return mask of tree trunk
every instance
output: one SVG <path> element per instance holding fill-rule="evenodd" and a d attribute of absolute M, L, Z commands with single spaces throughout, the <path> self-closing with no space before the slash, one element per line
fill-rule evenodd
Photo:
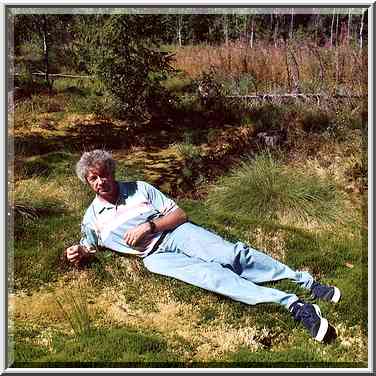
<path fill-rule="evenodd" d="M 251 22 L 251 32 L 250 47 L 253 48 L 254 34 L 254 17 L 256 16 L 252 15 Z"/>
<path fill-rule="evenodd" d="M 224 32 L 225 44 L 228 45 L 228 15 L 226 14 L 225 13 L 224 18 L 223 22 L 224 20 L 223 28 Z"/>
<path fill-rule="evenodd" d="M 278 14 L 276 14 L 276 20 L 274 30 L 274 35 L 273 40 L 274 38 L 274 45 L 276 49 L 277 46 L 277 39 L 278 35 L 279 19 Z"/>
<path fill-rule="evenodd" d="M 336 33 L 335 31 L 336 39 L 336 46 L 338 46 L 339 39 L 338 36 L 339 19 L 339 14 L 337 14 L 336 21 Z"/>
<path fill-rule="evenodd" d="M 237 38 L 239 35 L 238 20 L 238 16 L 235 14 L 233 14 L 233 17 L 235 17 L 235 30 L 234 37 L 236 34 Z"/>
<path fill-rule="evenodd" d="M 351 19 L 352 17 L 351 12 L 351 8 L 349 8 L 348 15 L 348 28 L 347 39 L 348 43 L 350 42 L 351 38 Z"/>
<path fill-rule="evenodd" d="M 270 16 L 270 28 L 272 34 L 273 31 L 273 13 L 271 13 Z"/>
<path fill-rule="evenodd" d="M 48 84 L 49 84 L 49 49 L 48 32 L 47 19 L 45 15 L 42 15 L 42 27 L 43 47 L 44 54 L 45 74 L 45 79 Z"/>
<path fill-rule="evenodd" d="M 315 43 L 317 47 L 318 44 L 318 36 L 319 20 L 319 14 L 316 14 L 315 17 Z"/>
<path fill-rule="evenodd" d="M 177 17 L 177 36 L 179 47 L 182 47 L 182 26 L 183 16 L 179 14 Z"/>
<path fill-rule="evenodd" d="M 365 11 L 364 10 L 362 11 L 361 22 L 359 34 L 359 43 L 360 49 L 362 49 L 363 43 L 363 35 L 364 19 L 364 15 Z"/>
<path fill-rule="evenodd" d="M 331 26 L 331 32 L 330 43 L 330 47 L 333 47 L 333 34 L 334 28 L 335 12 L 335 8 L 333 11 Z"/>
<path fill-rule="evenodd" d="M 290 31 L 289 36 L 291 40 L 293 36 L 294 18 L 294 9 L 292 9 L 291 12 L 291 18 L 290 27 Z"/>
<path fill-rule="evenodd" d="M 246 44 L 250 43 L 249 42 L 248 33 L 249 15 L 246 15 L 245 17 L 244 26 L 244 39 Z"/>

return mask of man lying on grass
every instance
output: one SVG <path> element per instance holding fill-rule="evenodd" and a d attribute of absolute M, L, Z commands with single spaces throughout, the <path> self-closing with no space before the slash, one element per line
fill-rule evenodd
<path fill-rule="evenodd" d="M 83 154 L 76 167 L 77 176 L 96 193 L 96 197 L 86 211 L 82 224 L 82 238 L 79 245 L 73 245 L 66 250 L 67 259 L 72 263 L 79 264 L 91 257 L 100 246 L 125 254 L 142 256 L 145 267 L 152 272 L 172 277 L 247 304 L 254 305 L 260 303 L 277 303 L 282 305 L 291 313 L 295 320 L 300 321 L 309 331 L 312 337 L 319 341 L 328 342 L 336 337 L 336 331 L 321 314 L 319 307 L 315 304 L 306 303 L 293 294 L 262 286 L 264 282 L 288 279 L 311 291 L 313 297 L 337 303 L 341 295 L 338 288 L 320 284 L 307 272 L 293 270 L 281 263 L 241 242 L 231 243 L 216 234 L 188 221 L 185 212 L 156 188 L 143 181 L 129 182 L 115 181 L 115 162 L 110 153 L 102 150 L 95 150 Z"/>

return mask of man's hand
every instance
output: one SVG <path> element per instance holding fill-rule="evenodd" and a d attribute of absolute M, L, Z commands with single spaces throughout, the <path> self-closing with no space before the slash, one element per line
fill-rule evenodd
<path fill-rule="evenodd" d="M 151 230 L 150 225 L 149 223 L 144 223 L 134 228 L 129 230 L 125 233 L 124 238 L 125 242 L 130 246 L 135 246 L 149 234 Z"/>
<path fill-rule="evenodd" d="M 89 257 L 90 253 L 86 248 L 80 245 L 74 245 L 72 246 L 67 248 L 65 252 L 68 260 L 70 262 L 77 266 L 78 265 L 79 265 L 81 261 L 88 257 Z"/>

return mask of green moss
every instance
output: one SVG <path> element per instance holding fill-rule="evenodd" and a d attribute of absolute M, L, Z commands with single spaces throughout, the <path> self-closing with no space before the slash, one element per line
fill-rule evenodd
<path fill-rule="evenodd" d="M 55 367 L 69 366 L 73 364 L 80 364 L 80 366 L 95 367 L 125 367 L 130 366 L 141 367 L 139 366 L 151 367 L 155 364 L 172 363 L 177 361 L 178 359 L 168 347 L 166 341 L 157 333 L 144 332 L 130 328 L 112 328 L 110 329 L 100 329 L 91 331 L 90 334 L 73 337 L 67 336 L 61 333 L 54 336 L 51 344 L 53 350 L 47 350 L 47 348 L 32 341 L 19 343 L 15 348 L 15 362 L 12 367 Z"/>

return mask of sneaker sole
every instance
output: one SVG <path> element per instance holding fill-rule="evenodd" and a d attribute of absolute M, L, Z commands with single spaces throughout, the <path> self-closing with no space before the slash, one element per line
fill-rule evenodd
<path fill-rule="evenodd" d="M 327 319 L 326 319 L 321 316 L 321 312 L 318 306 L 314 304 L 313 305 L 313 306 L 317 314 L 320 318 L 320 326 L 318 331 L 314 339 L 320 342 L 322 342 L 323 341 L 328 330 L 329 326 Z"/>
<path fill-rule="evenodd" d="M 339 289 L 336 287 L 334 287 L 334 294 L 332 298 L 331 299 L 332 302 L 334 303 L 338 303 L 341 297 L 341 293 Z"/>

